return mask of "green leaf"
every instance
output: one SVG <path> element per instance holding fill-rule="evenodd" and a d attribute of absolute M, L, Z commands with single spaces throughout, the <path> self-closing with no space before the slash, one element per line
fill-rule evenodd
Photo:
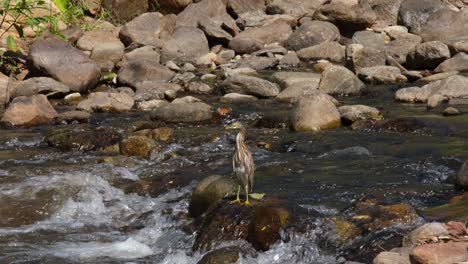
<path fill-rule="evenodd" d="M 104 75 L 102 79 L 105 80 L 110 80 L 117 76 L 117 74 L 112 72 L 110 73 L 108 73 Z"/>
<path fill-rule="evenodd" d="M 263 198 L 265 195 L 265 193 L 250 193 L 249 196 L 254 199 L 259 200 L 263 199 Z"/>
<path fill-rule="evenodd" d="M 10 34 L 6 39 L 7 41 L 7 45 L 8 49 L 15 52 L 18 51 L 17 45 L 15 40 L 14 39 Z"/>
<path fill-rule="evenodd" d="M 57 7 L 58 7 L 61 12 L 65 12 L 69 6 L 69 1 L 67 0 L 53 0 L 53 1 Z"/>
<path fill-rule="evenodd" d="M 2 4 L 3 9 L 5 10 L 9 10 L 10 2 L 12 0 L 4 0 Z"/>

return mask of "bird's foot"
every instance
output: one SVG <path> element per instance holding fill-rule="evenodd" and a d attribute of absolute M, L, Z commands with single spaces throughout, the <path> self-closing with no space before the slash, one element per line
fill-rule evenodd
<path fill-rule="evenodd" d="M 244 204 L 245 205 L 249 206 L 250 204 L 250 203 L 247 199 Z"/>
<path fill-rule="evenodd" d="M 236 199 L 230 202 L 230 204 L 242 203 L 241 202 L 241 200 L 240 199 Z"/>

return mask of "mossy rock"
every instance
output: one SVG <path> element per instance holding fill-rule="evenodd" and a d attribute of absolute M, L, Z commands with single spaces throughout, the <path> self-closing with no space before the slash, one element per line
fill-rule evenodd
<path fill-rule="evenodd" d="M 69 125 L 65 127 L 51 128 L 46 136 L 45 140 L 50 146 L 55 147 L 64 151 L 73 151 L 80 150 L 87 151 L 100 149 L 117 143 L 120 139 L 121 135 L 111 128 L 104 128 L 96 129 L 87 125 L 81 126 L 71 126 Z"/>
<path fill-rule="evenodd" d="M 236 263 L 239 259 L 241 254 L 241 250 L 239 247 L 233 246 L 231 247 L 227 247 L 214 250 L 204 255 L 201 260 L 196 263 L 198 264 L 227 264 Z"/>
<path fill-rule="evenodd" d="M 160 148 L 159 144 L 151 138 L 144 136 L 130 136 L 120 141 L 120 151 L 122 155 L 129 156 L 136 156 L 144 158 L 148 158 L 153 150 Z"/>

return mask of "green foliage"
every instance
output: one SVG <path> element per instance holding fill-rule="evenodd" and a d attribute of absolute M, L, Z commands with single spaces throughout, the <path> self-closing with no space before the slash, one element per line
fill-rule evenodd
<path fill-rule="evenodd" d="M 57 7 L 58 7 L 60 11 L 64 13 L 65 12 L 66 12 L 69 6 L 69 1 L 67 0 L 53 0 L 53 1 Z"/>

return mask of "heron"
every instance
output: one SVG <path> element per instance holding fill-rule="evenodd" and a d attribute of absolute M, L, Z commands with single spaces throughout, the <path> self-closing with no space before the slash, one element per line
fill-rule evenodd
<path fill-rule="evenodd" d="M 234 123 L 226 127 L 226 129 L 233 130 L 238 130 L 238 133 L 236 137 L 236 146 L 232 161 L 234 171 L 245 192 L 246 198 L 245 204 L 248 205 L 249 203 L 249 191 L 251 191 L 253 187 L 254 181 L 254 173 L 255 169 L 253 157 L 246 144 L 245 145 L 246 130 L 241 122 L 234 122 Z M 241 188 L 239 184 L 238 188 L 236 200 L 232 201 L 235 203 L 237 202 L 239 203 L 241 202 L 239 197 Z"/>

